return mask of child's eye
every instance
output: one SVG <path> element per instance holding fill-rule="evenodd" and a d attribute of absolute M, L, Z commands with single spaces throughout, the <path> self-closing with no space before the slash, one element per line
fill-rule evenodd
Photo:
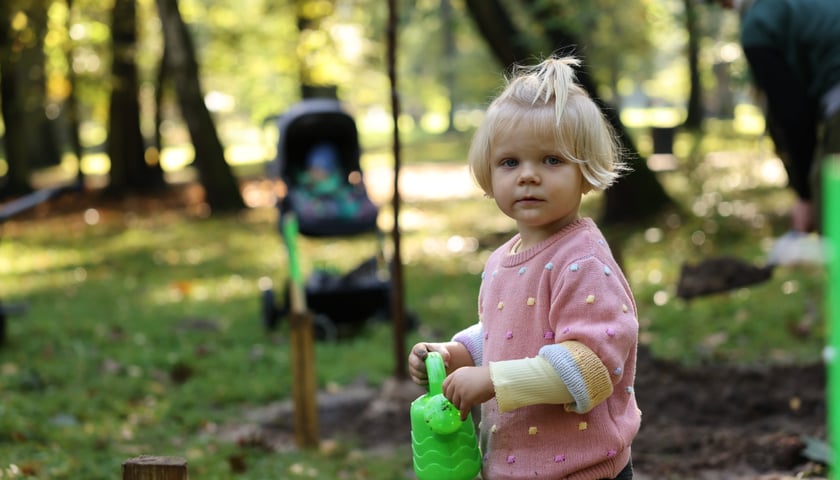
<path fill-rule="evenodd" d="M 507 159 L 503 159 L 500 163 L 501 166 L 506 167 L 515 167 L 519 164 L 518 160 L 511 158 L 505 158 Z"/>
<path fill-rule="evenodd" d="M 563 163 L 564 163 L 563 159 L 559 157 L 555 156 L 549 156 L 545 158 L 544 162 L 549 165 L 559 165 Z"/>

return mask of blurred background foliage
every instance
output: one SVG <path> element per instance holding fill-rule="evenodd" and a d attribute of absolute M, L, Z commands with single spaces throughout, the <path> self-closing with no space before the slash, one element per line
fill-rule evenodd
<path fill-rule="evenodd" d="M 262 162 L 272 155 L 263 122 L 301 100 L 301 85 L 335 85 L 338 96 L 356 117 L 367 145 L 380 145 L 390 128 L 389 85 L 385 60 L 386 2 L 372 0 L 218 1 L 181 0 L 177 6 L 194 42 L 204 101 L 213 116 L 229 164 Z M 685 0 L 552 0 L 538 1 L 502 0 L 502 4 L 522 33 L 518 38 L 537 59 L 559 46 L 546 45 L 542 34 L 549 28 L 560 28 L 579 40 L 574 51 L 584 56 L 598 85 L 600 96 L 621 112 L 625 126 L 640 129 L 640 141 L 650 125 L 677 126 L 686 118 L 691 87 L 690 62 L 697 62 L 705 117 L 732 117 L 738 104 L 753 105 L 743 60 L 736 42 L 737 18 L 711 5 Z M 108 159 L 97 155 L 109 136 L 109 101 L 113 86 L 112 4 L 90 0 L 10 0 L 0 10 L 4 22 L 2 52 L 7 65 L 25 66 L 24 78 L 44 77 L 45 97 L 27 89 L 25 108 L 51 120 L 64 119 L 76 108 L 83 156 L 82 169 L 94 174 L 107 171 Z M 402 109 L 401 128 L 406 135 L 469 131 L 480 118 L 480 111 L 499 87 L 504 68 L 488 49 L 462 0 L 399 1 L 397 68 Z M 159 130 L 162 140 L 161 165 L 168 172 L 192 163 L 188 136 L 170 85 L 158 82 L 165 43 L 156 1 L 136 0 L 136 48 L 132 51 L 137 68 L 141 131 L 148 146 Z M 61 152 L 67 152 L 68 126 L 60 123 L 51 127 Z M 687 56 L 690 30 L 700 47 L 696 60 Z M 62 157 L 65 173 L 74 170 L 79 162 L 71 156 Z M 534 19 L 532 13 L 550 8 L 561 14 Z M 0 74 L 4 84 L 15 80 L 10 69 Z M 31 59 L 35 51 L 44 52 L 43 66 Z M 695 13 L 692 31 L 687 23 L 688 7 Z M 751 133 L 762 132 L 762 126 L 751 125 Z M 163 117 L 155 122 L 158 109 Z"/>

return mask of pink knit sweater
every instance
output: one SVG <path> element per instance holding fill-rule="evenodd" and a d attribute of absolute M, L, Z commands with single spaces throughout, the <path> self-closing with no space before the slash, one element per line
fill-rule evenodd
<path fill-rule="evenodd" d="M 538 245 L 521 252 L 509 254 L 519 235 L 496 250 L 487 261 L 479 294 L 479 323 L 455 335 L 454 339 L 467 346 L 476 365 L 541 355 L 552 364 L 576 401 L 569 405 L 532 405 L 501 414 L 495 399 L 482 404 L 480 440 L 484 461 L 481 475 L 488 480 L 511 479 L 598 479 L 615 477 L 629 461 L 631 443 L 639 429 L 641 417 L 633 391 L 638 333 L 635 302 L 627 282 L 597 226 L 589 219 L 580 219 Z"/>

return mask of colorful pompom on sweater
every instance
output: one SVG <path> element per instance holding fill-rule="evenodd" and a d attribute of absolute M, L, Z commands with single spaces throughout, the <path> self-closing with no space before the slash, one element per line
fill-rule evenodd
<path fill-rule="evenodd" d="M 629 462 L 631 444 L 639 429 L 641 418 L 633 390 L 638 332 L 636 306 L 628 284 L 599 229 L 591 219 L 579 219 L 534 247 L 511 254 L 519 239 L 518 234 L 494 252 L 486 263 L 479 295 L 479 323 L 455 335 L 453 339 L 467 346 L 476 365 L 513 360 L 540 357 L 550 363 L 575 401 L 563 405 L 544 403 L 523 406 L 507 412 L 500 411 L 502 391 L 497 385 L 497 397 L 483 404 L 479 434 L 483 457 L 482 477 L 488 480 L 536 478 L 555 479 L 595 479 L 615 477 Z"/>

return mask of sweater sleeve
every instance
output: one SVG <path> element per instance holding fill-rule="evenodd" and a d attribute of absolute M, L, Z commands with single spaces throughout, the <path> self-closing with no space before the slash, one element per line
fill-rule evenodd
<path fill-rule="evenodd" d="M 473 364 L 476 366 L 481 366 L 483 358 L 483 329 L 480 323 L 477 323 L 457 333 L 453 336 L 452 341 L 460 343 L 464 345 L 470 354 L 473 360 Z"/>
<path fill-rule="evenodd" d="M 570 341 L 562 344 L 545 346 L 541 349 L 538 357 L 496 362 L 491 362 L 489 366 L 499 408 L 502 413 L 526 406 L 540 404 L 567 404 L 570 411 L 584 413 L 607 398 L 613 391 L 613 386 L 607 369 L 594 353 L 584 345 L 578 342 Z"/>
<path fill-rule="evenodd" d="M 540 404 L 563 404 L 572 403 L 574 399 L 568 389 L 550 363 L 540 356 L 530 358 L 493 362 L 489 364 L 491 375 L 500 412 L 508 412 L 524 406 Z"/>
<path fill-rule="evenodd" d="M 554 368 L 575 399 L 575 403 L 567 405 L 568 410 L 580 413 L 587 412 L 608 398 L 613 392 L 616 385 L 624 379 L 625 374 L 632 375 L 634 370 L 625 373 L 626 361 L 634 354 L 638 337 L 638 327 L 635 306 L 629 287 L 620 271 L 594 256 L 590 256 L 575 261 L 567 266 L 565 277 L 553 287 L 550 320 L 555 336 L 554 343 L 541 347 L 539 355 L 545 358 Z"/>

